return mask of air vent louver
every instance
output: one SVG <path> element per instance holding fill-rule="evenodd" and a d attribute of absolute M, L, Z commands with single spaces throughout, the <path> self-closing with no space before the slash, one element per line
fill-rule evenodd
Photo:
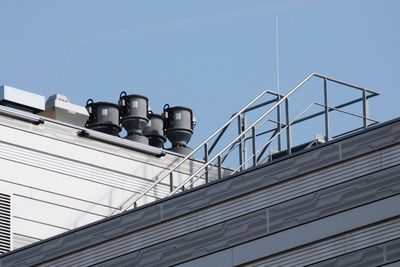
<path fill-rule="evenodd" d="M 9 195 L 4 194 L 0 193 L 0 254 L 10 251 L 11 247 L 11 208 L 10 210 L 11 204 L 11 199 Z"/>

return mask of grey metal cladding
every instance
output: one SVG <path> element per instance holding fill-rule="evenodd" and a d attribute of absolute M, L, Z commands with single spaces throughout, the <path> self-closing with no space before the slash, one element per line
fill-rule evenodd
<path fill-rule="evenodd" d="M 196 217 L 194 213 L 185 218 L 180 217 L 161 224 L 157 224 L 151 228 L 147 228 L 142 231 L 139 231 L 119 238 L 114 240 L 109 240 L 96 246 L 88 247 L 82 251 L 78 251 L 72 254 L 56 259 L 50 261 L 41 265 L 42 266 L 87 266 L 111 258 L 123 255 L 132 251 L 138 250 L 141 248 L 150 246 L 172 238 L 178 236 L 184 235 L 188 233 L 196 230 Z"/>
<path fill-rule="evenodd" d="M 336 212 L 341 211 L 383 198 L 400 193 L 400 165 L 373 173 L 357 179 L 302 196 L 290 201 L 284 202 L 276 205 L 268 209 L 269 217 L 269 230 L 273 232 L 294 226 L 332 214 Z"/>
<path fill-rule="evenodd" d="M 396 196 L 353 209 L 302 225 L 295 227 L 230 248 L 179 264 L 178 266 L 192 267 L 209 266 L 204 264 L 209 262 L 207 259 L 231 255 L 232 259 L 232 266 L 260 267 L 281 266 L 304 266 L 326 260 L 393 240 L 400 238 L 400 220 L 399 213 L 397 208 L 400 203 L 400 197 Z M 357 220 L 362 217 L 364 220 Z"/>
<path fill-rule="evenodd" d="M 52 264 L 84 264 L 83 259 L 95 257 L 99 261 L 108 257 L 114 257 L 128 253 L 139 249 L 138 245 L 144 247 L 176 237 L 196 230 L 188 226 L 196 226 L 195 222 L 177 230 L 172 231 L 171 227 L 180 224 L 183 219 L 189 222 L 196 218 L 196 212 L 178 217 L 174 218 L 160 224 L 143 229 L 131 234 L 128 233 L 120 238 L 106 241 L 101 244 L 76 253 L 71 257 L 67 256 L 58 260 L 52 262 Z M 207 209 L 197 212 L 197 229 L 204 228 L 251 212 L 256 211 L 269 206 L 278 198 L 280 203 L 284 199 L 291 199 L 293 194 L 297 194 L 304 195 L 304 190 L 291 186 L 297 184 L 291 180 L 291 183 L 286 183 L 276 189 L 272 187 L 257 191 L 254 197 L 250 194 L 227 202 L 221 208 L 217 205 L 212 206 Z M 320 183 L 318 186 L 308 186 L 314 190 L 326 188 L 326 182 L 322 183 L 323 177 L 328 177 L 331 181 L 328 185 L 334 181 L 338 182 L 343 181 L 343 178 L 337 178 L 342 176 L 349 180 L 369 173 L 378 169 L 375 165 L 376 161 L 380 167 L 378 153 L 374 153 L 366 156 L 360 157 L 353 161 L 337 165 L 332 169 L 325 169 L 321 172 L 311 175 L 306 179 L 302 179 L 302 183 L 309 181 Z M 292 189 L 283 191 L 281 190 L 288 186 Z M 262 199 L 264 194 L 268 201 Z M 256 205 L 252 202 L 261 202 Z M 225 216 L 220 216 L 220 211 Z M 247 196 L 251 197 L 248 200 Z"/>
<path fill-rule="evenodd" d="M 172 240 L 167 241 L 112 260 L 109 263 L 121 265 L 133 263 L 137 266 L 160 266 L 180 263 L 175 260 L 184 261 L 199 257 L 257 238 L 280 231 L 355 207 L 400 193 L 400 165 L 385 170 L 373 173 L 346 183 L 341 184 L 276 205 L 268 209 L 264 209 L 226 222 L 211 226 Z M 254 223 L 254 225 L 245 225 L 245 222 Z M 256 224 L 257 218 L 260 224 Z"/>
<path fill-rule="evenodd" d="M 398 241 L 394 241 L 390 243 L 386 246 L 386 261 L 389 262 L 396 261 L 400 261 L 400 239 L 396 240 Z"/>
<path fill-rule="evenodd" d="M 345 159 L 366 153 L 369 151 L 385 147 L 388 144 L 392 144 L 400 142 L 400 126 L 398 123 L 398 119 L 392 123 L 386 123 L 383 127 L 376 129 L 380 131 L 375 131 L 375 127 L 367 131 L 362 134 L 358 135 L 358 138 L 348 138 L 340 142 L 341 146 L 341 158 Z"/>
<path fill-rule="evenodd" d="M 243 215 L 247 213 L 290 200 L 300 196 L 326 188 L 376 171 L 380 169 L 380 161 L 378 152 L 374 152 L 348 161 L 297 177 L 283 183 L 276 184 L 266 187 L 260 189 L 230 200 L 213 205 L 198 211 L 198 224 L 199 228 L 203 228 L 219 222 Z"/>
<path fill-rule="evenodd" d="M 323 146 L 317 147 L 299 154 L 294 154 L 277 162 L 270 162 L 253 169 L 252 168 L 235 176 L 216 181 L 205 186 L 181 195 L 177 198 L 172 198 L 163 203 L 164 218 L 169 218 L 197 210 L 216 203 L 231 199 L 266 186 L 281 182 L 300 175 L 323 168 L 341 161 L 377 150 L 400 142 L 400 120 L 393 121 L 360 133 L 328 143 Z"/>
<path fill-rule="evenodd" d="M 360 151 L 379 155 L 379 151 L 373 152 L 380 148 L 386 147 L 399 140 L 384 134 L 395 129 L 398 137 L 400 130 L 400 120 L 391 123 L 357 135 L 337 141 L 285 159 L 280 161 L 267 164 L 230 178 L 221 180 L 174 197 L 163 200 L 123 214 L 106 219 L 50 239 L 0 258 L 0 262 L 4 264 L 16 262 L 38 263 L 71 253 L 79 254 L 89 246 L 94 249 L 98 243 L 99 247 L 106 242 L 123 238 L 134 232 L 175 217 L 198 211 L 228 200 L 235 200 L 238 196 L 242 196 L 277 183 L 282 183 L 292 178 L 318 170 L 322 170 L 331 165 L 341 162 L 340 158 L 353 156 L 348 151 L 346 156 L 341 156 L 341 142 L 346 141 L 345 150 L 351 151 L 351 146 L 360 153 Z M 357 140 L 367 133 L 371 144 L 360 149 Z M 116 251 L 128 248 L 115 246 Z M 379 167 L 380 161 L 378 156 L 375 164 Z"/>
<path fill-rule="evenodd" d="M 400 239 L 395 239 L 395 240 L 388 242 L 383 243 L 363 249 L 337 257 L 327 260 L 310 265 L 310 267 L 334 267 L 361 266 L 359 267 L 379 266 L 387 263 L 396 261 L 400 260 Z M 391 251 L 393 248 L 398 251 Z M 388 258 L 388 251 L 391 255 Z"/>
<path fill-rule="evenodd" d="M 0 264 L 19 262 L 23 259 L 26 259 L 25 264 L 35 264 L 55 257 L 58 255 L 64 255 L 79 250 L 79 248 L 86 248 L 91 245 L 97 244 L 105 241 L 117 236 L 134 231 L 141 228 L 157 223 L 161 221 L 160 205 L 153 205 L 144 209 L 139 209 L 134 214 L 126 213 L 111 219 L 109 218 L 88 225 L 83 227 L 46 240 L 43 246 L 32 245 L 25 249 L 21 249 L 18 253 L 12 253 L 4 260 L 0 258 Z M 90 226 L 95 225 L 95 228 Z"/>
<path fill-rule="evenodd" d="M 377 221 L 369 220 L 377 215 L 384 219 L 386 211 L 384 209 L 384 205 L 390 204 L 385 200 L 377 203 L 345 212 L 345 217 L 342 213 L 329 218 L 315 221 L 281 232 L 237 246 L 233 248 L 233 259 L 234 265 L 239 265 L 243 264 L 248 267 L 275 266 L 304 266 L 339 256 L 372 246 L 400 238 L 400 224 L 399 217 Z M 392 206 L 392 214 L 398 214 L 397 210 Z M 357 221 L 357 218 L 363 218 L 367 219 Z M 398 196 L 396 202 L 400 203 Z M 354 225 L 359 223 L 359 227 Z"/>
<path fill-rule="evenodd" d="M 381 246 L 375 246 L 357 252 L 348 254 L 344 256 L 335 258 L 331 260 L 313 265 L 310 266 L 317 267 L 326 267 L 355 266 L 366 267 L 370 266 L 372 267 L 377 266 L 384 263 L 384 248 Z"/>
<path fill-rule="evenodd" d="M 389 263 L 384 265 L 380 265 L 383 267 L 383 266 L 386 267 L 400 267 L 400 261 L 396 261 L 396 262 Z"/>
<path fill-rule="evenodd" d="M 212 226 L 200 231 L 193 232 L 182 237 L 173 239 L 139 251 L 115 258 L 98 265 L 99 266 L 170 266 L 183 260 L 211 253 L 222 248 L 229 247 L 244 241 L 253 239 L 267 234 L 267 215 L 265 209 L 248 215 L 233 219 L 225 223 Z"/>

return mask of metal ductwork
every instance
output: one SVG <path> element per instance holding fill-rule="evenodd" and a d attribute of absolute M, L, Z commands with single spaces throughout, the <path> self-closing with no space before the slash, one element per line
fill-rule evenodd
<path fill-rule="evenodd" d="M 86 103 L 86 108 L 89 114 L 89 118 L 86 123 L 85 127 L 91 129 L 108 134 L 113 135 L 117 137 L 122 128 L 119 125 L 119 109 L 117 104 L 106 102 L 95 102 L 94 103 L 92 99 L 88 99 Z"/>
<path fill-rule="evenodd" d="M 149 121 L 147 116 L 148 110 L 148 98 L 144 96 L 135 94 L 127 95 L 126 92 L 121 92 L 119 102 L 119 107 L 122 127 L 127 131 L 127 136 L 124 138 L 145 144 L 149 144 L 149 141 L 147 137 L 143 135 L 143 130 L 146 126 Z"/>
<path fill-rule="evenodd" d="M 175 152 L 186 155 L 190 153 L 193 150 L 186 145 L 190 140 L 193 133 L 193 129 L 196 125 L 196 121 L 192 114 L 192 110 L 189 108 L 180 106 L 170 107 L 167 103 L 164 107 L 163 116 L 164 122 L 165 134 L 169 141 L 171 142 L 172 146 L 169 150 Z"/>

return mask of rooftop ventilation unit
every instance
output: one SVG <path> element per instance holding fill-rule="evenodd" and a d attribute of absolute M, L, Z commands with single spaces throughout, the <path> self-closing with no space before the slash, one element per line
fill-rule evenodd
<path fill-rule="evenodd" d="M 7 106 L 28 112 L 33 113 L 37 113 L 43 111 L 45 108 L 45 100 L 44 96 L 43 96 L 29 92 L 9 86 L 5 85 L 0 86 L 0 104 L 6 106 Z"/>
<path fill-rule="evenodd" d="M 112 103 L 106 102 L 95 102 L 94 103 L 92 99 L 88 99 L 86 103 L 86 108 L 89 114 L 89 118 L 86 123 L 85 127 L 91 129 L 108 134 L 113 135 L 117 137 L 122 128 L 119 125 L 119 110 L 118 105 Z"/>
<path fill-rule="evenodd" d="M 127 136 L 124 138 L 145 144 L 149 144 L 148 138 L 144 136 L 142 131 L 146 126 L 149 121 L 147 116 L 148 110 L 148 98 L 144 96 L 134 94 L 130 95 L 127 95 L 126 92 L 121 92 L 119 102 L 121 120 L 121 124 L 123 128 L 127 131 Z"/>
<path fill-rule="evenodd" d="M 192 114 L 192 110 L 189 108 L 180 106 L 170 107 L 167 103 L 164 107 L 164 112 L 163 112 L 165 132 L 168 139 L 172 144 L 172 147 L 168 150 L 175 152 L 186 155 L 190 153 L 193 150 L 187 146 L 187 144 L 190 140 L 193 133 L 193 129 L 196 125 L 196 121 Z"/>
<path fill-rule="evenodd" d="M 75 105 L 69 102 L 68 98 L 66 96 L 59 94 L 54 94 L 47 99 L 45 106 L 45 111 L 41 112 L 40 115 L 60 121 L 68 123 L 79 126 L 84 126 L 89 116 L 87 111 L 84 106 Z"/>
<path fill-rule="evenodd" d="M 143 135 L 147 137 L 149 140 L 149 145 L 157 147 L 162 148 L 166 140 L 165 136 L 164 135 L 164 124 L 162 116 L 157 114 L 153 114 L 150 110 L 148 117 L 149 115 L 149 121 L 147 125 L 143 130 Z"/>

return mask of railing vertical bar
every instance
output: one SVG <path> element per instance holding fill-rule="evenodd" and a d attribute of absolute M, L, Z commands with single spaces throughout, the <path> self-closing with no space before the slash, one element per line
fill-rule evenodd
<path fill-rule="evenodd" d="M 254 125 L 252 128 L 252 150 L 253 154 L 252 152 L 253 162 L 253 166 L 256 166 L 257 165 L 256 148 L 256 129 Z"/>
<path fill-rule="evenodd" d="M 278 127 L 278 131 L 276 132 L 280 132 L 281 130 L 281 112 L 280 105 L 278 105 L 277 108 L 277 117 Z M 278 138 L 278 150 L 281 151 L 282 151 L 281 139 L 281 135 L 279 135 Z M 281 97 L 281 96 L 279 93 L 277 97 L 279 103 L 279 101 Z"/>
<path fill-rule="evenodd" d="M 287 129 L 286 134 L 287 132 L 287 154 L 290 155 L 291 153 L 291 127 L 290 122 L 289 105 L 289 98 L 286 98 L 285 101 L 286 120 Z"/>
<path fill-rule="evenodd" d="M 174 190 L 173 185 L 173 173 L 172 171 L 169 175 L 170 183 L 170 192 L 172 192 Z"/>
<path fill-rule="evenodd" d="M 204 155 L 205 153 L 204 158 L 205 161 L 207 164 L 209 155 L 208 152 L 208 144 L 207 141 L 204 145 Z M 209 179 L 208 166 L 206 166 L 205 169 L 205 183 L 208 183 Z"/>
<path fill-rule="evenodd" d="M 325 120 L 325 141 L 329 141 L 330 137 L 329 120 L 329 114 L 328 97 L 328 89 L 327 78 L 324 78 L 324 102 L 325 108 L 324 106 Z"/>
<path fill-rule="evenodd" d="M 366 91 L 365 88 L 362 92 L 363 102 L 363 126 L 365 130 L 368 126 L 368 118 L 367 101 Z"/>
<path fill-rule="evenodd" d="M 244 138 L 240 137 L 239 144 L 239 163 L 241 167 L 243 163 L 243 152 L 242 154 L 243 146 L 243 139 Z M 241 113 L 238 117 L 238 135 L 239 137 L 242 133 L 242 115 Z M 242 166 L 240 170 L 243 170 Z"/>
<path fill-rule="evenodd" d="M 222 177 L 222 167 L 221 156 L 219 155 L 217 159 L 218 169 L 218 179 L 221 179 Z"/>
<path fill-rule="evenodd" d="M 246 135 L 244 135 L 242 139 L 243 141 L 243 145 L 242 149 L 243 157 L 242 155 L 243 161 L 243 169 L 247 169 L 247 148 L 246 139 Z M 246 130 L 247 126 L 247 112 L 245 112 L 243 113 L 242 122 L 242 132 Z"/>

